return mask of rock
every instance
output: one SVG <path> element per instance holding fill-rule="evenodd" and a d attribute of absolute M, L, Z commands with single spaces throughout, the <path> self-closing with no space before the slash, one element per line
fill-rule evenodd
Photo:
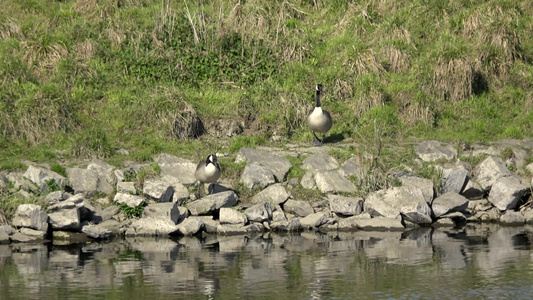
<path fill-rule="evenodd" d="M 286 221 L 287 219 L 286 215 L 285 214 L 281 208 L 282 207 L 278 206 L 276 207 L 275 207 L 273 212 L 272 215 L 272 221 L 275 222 L 282 221 Z"/>
<path fill-rule="evenodd" d="M 18 231 L 22 234 L 28 236 L 35 237 L 41 240 L 43 240 L 46 238 L 47 234 L 47 232 L 46 231 L 30 229 L 31 228 L 22 228 Z"/>
<path fill-rule="evenodd" d="M 232 191 L 227 191 L 214 194 L 211 194 L 200 199 L 187 204 L 188 209 L 193 216 L 204 215 L 211 215 L 223 207 L 232 207 L 236 205 L 238 201 L 237 195 Z"/>
<path fill-rule="evenodd" d="M 451 145 L 447 145 L 443 146 L 437 141 L 424 141 L 418 145 L 416 149 L 416 153 L 423 161 L 427 162 L 431 162 L 442 159 L 449 160 L 453 159 L 457 156 L 457 152 Z"/>
<path fill-rule="evenodd" d="M 43 241 L 43 239 L 35 236 L 30 236 L 23 234 L 19 232 L 15 232 L 14 234 L 10 236 L 11 241 L 14 242 L 22 243 L 35 242 L 39 242 Z"/>
<path fill-rule="evenodd" d="M 434 199 L 431 205 L 434 214 L 437 218 L 445 214 L 452 212 L 456 212 L 456 211 L 465 213 L 468 206 L 468 199 L 463 196 L 453 192 L 449 192 L 444 194 L 443 194 Z"/>
<path fill-rule="evenodd" d="M 51 212 L 56 212 L 64 209 L 68 209 L 79 208 L 84 207 L 84 204 L 85 198 L 83 194 L 76 194 L 66 199 L 48 207 L 48 211 Z"/>
<path fill-rule="evenodd" d="M 343 174 L 342 175 L 346 177 L 358 175 L 359 171 L 359 165 L 356 159 L 357 158 L 352 157 L 345 161 L 341 167 L 339 171 Z"/>
<path fill-rule="evenodd" d="M 86 243 L 91 242 L 91 239 L 86 235 L 82 233 L 69 231 L 53 231 L 53 244 L 56 245 L 67 245 L 79 243 Z"/>
<path fill-rule="evenodd" d="M 158 202 L 171 202 L 173 197 L 174 191 L 173 187 L 171 186 L 160 178 L 149 178 L 144 181 L 143 190 L 143 194 L 153 199 Z"/>
<path fill-rule="evenodd" d="M 302 162 L 302 167 L 303 169 L 315 171 L 332 170 L 339 168 L 339 165 L 336 159 L 329 155 L 325 152 L 318 152 L 307 158 Z"/>
<path fill-rule="evenodd" d="M 376 217 L 380 216 L 394 219 L 398 217 L 400 214 L 409 221 L 418 224 L 431 224 L 431 209 L 426 201 L 422 192 L 419 188 L 406 186 L 408 187 L 395 187 L 388 189 L 370 193 L 367 197 L 364 204 L 364 211 L 369 212 L 372 216 Z"/>
<path fill-rule="evenodd" d="M 4 233 L 8 235 L 8 236 L 14 233 L 12 227 L 8 225 L 1 225 L 0 228 L 0 233 Z"/>
<path fill-rule="evenodd" d="M 100 160 L 96 159 L 93 159 L 87 167 L 86 169 L 97 173 L 98 177 L 98 182 L 97 191 L 107 194 L 112 194 L 114 191 L 114 186 L 116 186 L 117 180 L 115 173 L 115 167 L 112 166 Z"/>
<path fill-rule="evenodd" d="M 10 241 L 10 235 L 7 233 L 3 231 L 0 231 L 0 245 L 3 244 L 8 244 Z"/>
<path fill-rule="evenodd" d="M 467 170 L 463 167 L 455 167 L 453 168 L 446 168 L 442 170 L 441 188 L 440 193 L 443 194 L 450 192 L 455 193 L 459 193 L 463 192 L 467 182 L 468 178 L 468 174 Z"/>
<path fill-rule="evenodd" d="M 248 230 L 247 226 L 234 224 L 220 224 L 217 226 L 217 230 L 216 232 L 220 235 L 228 236 L 231 235 L 240 235 L 245 234 L 249 231 Z"/>
<path fill-rule="evenodd" d="M 49 183 L 54 182 L 60 187 L 64 187 L 67 183 L 67 181 L 65 177 L 53 171 L 38 167 L 32 166 L 30 165 L 26 171 L 23 176 L 27 178 L 33 182 L 38 186 L 41 193 L 45 193 L 50 190 Z"/>
<path fill-rule="evenodd" d="M 320 213 L 315 213 L 308 215 L 300 220 L 300 222 L 303 228 L 317 228 L 324 224 L 326 224 L 328 220 L 328 214 L 323 212 L 318 212 Z"/>
<path fill-rule="evenodd" d="M 253 190 L 259 189 L 263 189 L 268 186 L 276 182 L 273 171 L 267 167 L 262 166 L 255 163 L 251 163 L 246 165 L 244 170 L 241 176 L 240 182 L 247 188 Z"/>
<path fill-rule="evenodd" d="M 184 206 L 178 206 L 179 213 L 179 217 L 177 223 L 178 224 L 182 222 L 182 221 L 188 217 L 189 217 L 189 210 Z"/>
<path fill-rule="evenodd" d="M 50 224 L 54 230 L 76 230 L 76 231 L 80 229 L 80 211 L 76 208 L 69 209 L 62 209 L 58 211 L 49 213 Z"/>
<path fill-rule="evenodd" d="M 324 193 L 334 193 L 345 192 L 349 193 L 357 191 L 355 185 L 347 179 L 343 177 L 339 171 L 336 171 L 320 171 L 316 172 L 314 177 L 317 186 L 320 191 Z"/>
<path fill-rule="evenodd" d="M 169 219 L 145 218 L 133 220 L 130 226 L 126 232 L 126 236 L 166 236 L 171 235 L 177 233 L 179 229 L 177 224 L 176 226 L 173 221 Z"/>
<path fill-rule="evenodd" d="M 508 225 L 523 225 L 526 221 L 525 217 L 519 212 L 513 211 L 507 211 L 502 215 L 500 217 L 500 223 Z"/>
<path fill-rule="evenodd" d="M 305 201 L 289 199 L 290 200 L 287 200 L 283 206 L 283 211 L 299 217 L 305 217 L 309 215 L 314 213 L 314 210 L 311 204 L 307 201 Z"/>
<path fill-rule="evenodd" d="M 180 218 L 179 211 L 177 203 L 173 202 L 166 202 L 164 203 L 160 203 L 150 204 L 145 207 L 143 211 L 143 217 L 147 218 L 166 219 L 170 219 L 175 225 Z"/>
<path fill-rule="evenodd" d="M 98 191 L 99 183 L 100 179 L 97 172 L 90 170 L 79 168 L 67 168 L 66 171 L 68 177 L 69 185 L 71 186 L 75 193 L 82 193 L 89 197 L 90 197 Z"/>
<path fill-rule="evenodd" d="M 532 174 L 533 174 L 533 163 L 528 164 L 525 168 L 526 170 Z"/>
<path fill-rule="evenodd" d="M 474 181 L 467 177 L 467 181 L 464 188 L 462 193 L 460 194 L 470 200 L 479 200 L 484 198 L 485 194 L 485 192 L 483 188 L 478 184 Z"/>
<path fill-rule="evenodd" d="M 177 157 L 166 153 L 162 153 L 154 160 L 158 165 L 160 169 L 160 176 L 163 177 L 168 176 L 176 178 L 180 182 L 185 185 L 195 184 L 196 180 L 194 175 L 196 168 L 196 164 L 189 160 Z"/>
<path fill-rule="evenodd" d="M 269 202 L 265 202 L 265 203 L 256 204 L 248 208 L 244 211 L 244 213 L 249 221 L 252 222 L 260 222 L 260 223 L 271 220 L 272 218 L 273 211 L 272 206 Z"/>
<path fill-rule="evenodd" d="M 271 229 L 275 231 L 292 232 L 299 231 L 303 229 L 299 219 L 297 218 L 293 218 L 289 220 L 277 221 L 270 224 Z"/>
<path fill-rule="evenodd" d="M 116 194 L 113 201 L 119 204 L 123 204 L 131 208 L 134 208 L 139 206 L 145 202 L 145 198 L 140 196 L 127 194 L 127 193 L 120 192 Z"/>
<path fill-rule="evenodd" d="M 134 182 L 118 182 L 117 185 L 117 191 L 120 193 L 132 194 L 136 194 L 136 190 Z"/>
<path fill-rule="evenodd" d="M 285 202 L 289 197 L 289 195 L 285 189 L 280 183 L 269 186 L 252 197 L 251 203 L 254 204 L 265 202 L 269 202 L 273 205 L 279 205 Z"/>
<path fill-rule="evenodd" d="M 0 173 L 0 190 L 3 189 L 8 189 L 9 185 L 9 183 L 7 177 L 6 178 L 5 174 Z"/>
<path fill-rule="evenodd" d="M 479 164 L 476 167 L 474 171 L 474 177 L 476 182 L 480 185 L 482 189 L 486 191 L 490 189 L 495 182 L 501 177 L 511 176 L 511 172 L 507 168 L 505 164 L 501 158 L 492 156 L 489 156 Z"/>
<path fill-rule="evenodd" d="M 423 195 L 425 200 L 427 203 L 431 203 L 433 201 L 434 193 L 434 186 L 432 181 L 428 179 L 414 176 L 400 176 L 399 178 L 400 182 L 401 180 L 402 186 L 408 186 L 417 187 L 421 189 Z"/>
<path fill-rule="evenodd" d="M 499 177 L 493 184 L 488 199 L 492 204 L 502 211 L 515 209 L 518 203 L 530 188 L 529 184 L 524 181 L 520 178 L 515 176 Z"/>
<path fill-rule="evenodd" d="M 401 218 L 389 218 L 383 217 L 367 218 L 363 218 L 356 216 L 339 220 L 338 226 L 338 230 L 341 231 L 366 230 L 364 231 L 402 231 L 405 229 L 401 222 Z"/>
<path fill-rule="evenodd" d="M 45 202 L 45 207 L 49 207 L 57 204 L 71 197 L 72 195 L 64 191 L 55 191 L 50 193 L 48 193 L 43 199 L 44 204 Z"/>
<path fill-rule="evenodd" d="M 25 227 L 34 229 L 42 231 L 48 231 L 48 221 L 49 217 L 47 213 L 41 210 L 41 206 L 33 204 L 20 204 L 17 208 L 12 221 L 13 225 L 17 227 Z"/>
<path fill-rule="evenodd" d="M 182 184 L 179 180 L 173 177 L 169 176 L 165 176 L 161 178 L 163 181 L 173 188 L 173 194 L 172 201 L 178 203 L 178 205 L 182 205 L 185 201 L 189 199 L 189 192 L 186 186 Z"/>
<path fill-rule="evenodd" d="M 113 232 L 109 229 L 104 226 L 98 225 L 84 225 L 81 230 L 82 232 L 83 233 L 89 237 L 96 239 L 103 239 L 108 238 L 113 236 Z"/>
<path fill-rule="evenodd" d="M 336 195 L 328 195 L 329 202 L 330 206 L 330 211 L 339 215 L 344 216 L 353 216 L 358 215 L 363 212 L 363 206 L 364 200 L 360 197 L 347 197 Z"/>
<path fill-rule="evenodd" d="M 287 174 L 291 167 L 291 164 L 288 159 L 269 153 L 269 152 L 248 148 L 242 147 L 239 151 L 235 160 L 236 163 L 244 162 L 248 162 L 263 166 L 269 169 L 274 175 L 278 182 L 282 182 Z"/>
<path fill-rule="evenodd" d="M 223 224 L 234 224 L 245 225 L 248 221 L 248 220 L 245 214 L 236 210 L 232 208 L 227 208 L 225 207 L 220 209 L 219 218 L 220 223 Z"/>
<path fill-rule="evenodd" d="M 102 223 L 97 224 L 99 228 L 106 229 L 104 230 L 110 231 L 113 236 L 116 236 L 121 234 L 125 232 L 121 231 L 123 230 L 122 224 L 116 220 L 112 219 L 108 219 L 110 220 L 103 221 Z"/>
<path fill-rule="evenodd" d="M 529 208 L 523 212 L 523 213 L 525 221 L 528 224 L 532 224 L 533 222 L 533 209 Z"/>
<path fill-rule="evenodd" d="M 204 228 L 202 229 L 207 233 L 217 234 L 217 229 L 220 224 L 220 222 L 216 220 L 213 219 L 213 216 L 198 216 L 198 218 L 200 218 L 204 224 Z"/>
<path fill-rule="evenodd" d="M 313 171 L 309 171 L 305 173 L 300 182 L 301 186 L 306 189 L 312 190 L 312 189 L 317 189 L 314 177 L 314 173 Z"/>
<path fill-rule="evenodd" d="M 190 217 L 186 219 L 179 225 L 178 224 L 179 231 L 181 234 L 186 236 L 195 235 L 201 231 L 204 227 L 204 223 L 202 219 L 198 217 Z"/>

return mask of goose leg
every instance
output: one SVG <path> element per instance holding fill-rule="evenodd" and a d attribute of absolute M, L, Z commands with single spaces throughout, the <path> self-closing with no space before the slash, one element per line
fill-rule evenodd
<path fill-rule="evenodd" d="M 313 132 L 314 138 L 314 145 L 317 146 L 322 146 L 322 142 L 317 136 L 315 133 L 316 132 Z"/>
<path fill-rule="evenodd" d="M 323 134 L 322 137 L 322 139 L 320 143 L 321 143 L 321 147 L 325 138 L 325 134 Z"/>

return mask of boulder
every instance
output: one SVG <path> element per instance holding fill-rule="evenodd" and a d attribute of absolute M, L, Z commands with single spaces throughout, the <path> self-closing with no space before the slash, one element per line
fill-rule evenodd
<path fill-rule="evenodd" d="M 169 219 L 176 225 L 180 217 L 180 213 L 176 202 L 166 202 L 164 203 L 158 203 L 150 204 L 145 207 L 143 211 L 143 217 L 148 218 L 165 219 Z"/>
<path fill-rule="evenodd" d="M 463 190 L 460 194 L 470 200 L 479 200 L 484 198 L 486 193 L 485 194 L 485 190 L 481 187 L 481 185 L 477 183 L 469 177 L 467 175 L 467 180 L 465 186 Z"/>
<path fill-rule="evenodd" d="M 352 157 L 345 161 L 342 165 L 339 171 L 343 174 L 342 175 L 347 177 L 352 176 L 357 176 L 359 172 L 359 164 L 356 159 L 357 158 Z"/>
<path fill-rule="evenodd" d="M 88 225 L 84 225 L 81 229 L 81 232 L 88 236 L 89 237 L 96 239 L 102 239 L 109 238 L 113 236 L 113 231 L 112 231 L 104 226 L 100 225 L 86 224 Z"/>
<path fill-rule="evenodd" d="M 145 198 L 140 196 L 128 194 L 129 193 L 127 193 L 120 192 L 115 195 L 114 200 L 115 202 L 119 204 L 123 204 L 129 207 L 133 208 L 137 207 L 141 205 L 145 202 Z"/>
<path fill-rule="evenodd" d="M 177 224 L 176 226 L 173 221 L 169 219 L 147 218 L 142 218 L 133 220 L 130 226 L 126 231 L 126 236 L 166 236 L 171 235 L 177 233 L 179 229 Z"/>
<path fill-rule="evenodd" d="M 241 176 L 240 182 L 247 188 L 253 190 L 259 189 L 263 189 L 268 186 L 276 182 L 274 175 L 270 168 L 256 164 L 257 163 L 251 163 L 246 165 L 243 172 Z"/>
<path fill-rule="evenodd" d="M 522 198 L 525 194 L 530 188 L 529 184 L 520 178 L 515 176 L 499 177 L 493 184 L 489 194 L 488 201 L 502 211 L 515 209 Z"/>
<path fill-rule="evenodd" d="M 272 218 L 273 210 L 272 206 L 269 202 L 266 202 L 262 203 L 256 204 L 246 209 L 245 209 L 244 213 L 249 221 L 252 222 L 259 222 L 261 223 L 266 221 L 270 221 Z"/>
<path fill-rule="evenodd" d="M 502 215 L 500 217 L 500 223 L 507 225 L 523 225 L 526 221 L 525 217 L 520 212 L 514 211 L 507 211 Z"/>
<path fill-rule="evenodd" d="M 356 188 L 354 184 L 343 176 L 339 171 L 333 170 L 328 171 L 320 171 L 316 172 L 314 176 L 316 184 L 319 190 L 324 193 L 335 193 L 344 192 L 348 193 L 355 192 Z"/>
<path fill-rule="evenodd" d="M 74 230 L 76 231 L 80 229 L 81 222 L 80 219 L 80 212 L 78 208 L 72 208 L 68 209 L 62 209 L 55 212 L 51 212 L 49 215 L 50 224 L 54 230 Z"/>
<path fill-rule="evenodd" d="M 452 145 L 443 145 L 437 141 L 433 141 L 429 140 L 430 141 L 424 141 L 419 144 L 416 148 L 416 153 L 423 161 L 427 162 L 431 162 L 442 159 L 449 160 L 453 159 L 457 156 L 457 152 Z"/>
<path fill-rule="evenodd" d="M 12 222 L 14 226 L 19 227 L 24 227 L 42 231 L 48 231 L 48 221 L 49 217 L 47 213 L 41 210 L 41 206 L 33 204 L 22 204 L 17 207 Z"/>
<path fill-rule="evenodd" d="M 357 216 L 347 218 L 343 219 L 340 219 L 337 227 L 339 231 L 351 231 L 355 230 L 376 231 L 402 231 L 405 229 L 402 223 L 400 218 L 388 218 L 384 217 L 364 218 Z"/>
<path fill-rule="evenodd" d="M 232 208 L 230 208 L 224 207 L 220 209 L 219 216 L 219 220 L 221 224 L 234 224 L 245 225 L 248 221 L 248 220 L 245 214 L 236 210 Z"/>
<path fill-rule="evenodd" d="M 319 213 L 315 213 L 308 215 L 300 220 L 300 222 L 303 228 L 309 228 L 307 229 L 313 228 L 317 228 L 327 223 L 328 219 L 328 214 L 324 212 L 317 212 Z"/>
<path fill-rule="evenodd" d="M 286 220 L 276 221 L 270 224 L 270 228 L 275 231 L 289 232 L 293 232 L 302 230 L 303 229 L 299 219 L 297 218 L 293 218 L 289 220 Z"/>
<path fill-rule="evenodd" d="M 303 176 L 300 182 L 301 186 L 306 189 L 312 190 L 317 188 L 314 177 L 314 172 L 312 171 L 307 171 Z"/>
<path fill-rule="evenodd" d="M 468 199 L 461 195 L 453 192 L 450 192 L 443 194 L 434 199 L 431 205 L 434 215 L 437 218 L 448 213 L 455 212 L 460 212 L 464 213 L 468 207 Z"/>
<path fill-rule="evenodd" d="M 23 177 L 27 178 L 37 185 L 41 193 L 45 193 L 50 190 L 49 183 L 55 182 L 60 188 L 65 186 L 67 183 L 67 179 L 63 176 L 53 171 L 43 168 L 32 166 L 30 165 L 24 174 Z"/>
<path fill-rule="evenodd" d="M 291 168 L 291 164 L 288 159 L 273 154 L 268 152 L 249 148 L 242 147 L 239 151 L 235 160 L 236 163 L 243 162 L 248 162 L 263 166 L 269 169 L 278 181 L 279 182 L 283 181 L 286 175 Z"/>
<path fill-rule="evenodd" d="M 148 197 L 158 202 L 171 202 L 173 198 L 174 188 L 160 178 L 154 177 L 156 178 L 149 178 L 144 181 L 143 190 L 143 194 Z"/>
<path fill-rule="evenodd" d="M 265 202 L 269 202 L 273 205 L 279 205 L 285 202 L 289 197 L 289 195 L 285 189 L 280 183 L 269 186 L 252 197 L 251 203 L 254 204 Z"/>
<path fill-rule="evenodd" d="M 328 195 L 330 211 L 338 215 L 345 216 L 353 216 L 361 214 L 363 211 L 363 206 L 364 200 L 360 197 L 348 197 L 337 195 Z"/>
<path fill-rule="evenodd" d="M 339 168 L 339 165 L 336 159 L 329 155 L 325 152 L 318 152 L 306 158 L 302 163 L 302 168 L 308 170 L 316 171 L 329 170 L 333 170 Z"/>
<path fill-rule="evenodd" d="M 99 183 L 100 178 L 97 172 L 90 170 L 74 167 L 76 168 L 67 168 L 66 171 L 70 187 L 74 190 L 75 193 L 82 193 L 88 196 L 92 196 L 94 194 L 98 191 Z"/>
<path fill-rule="evenodd" d="M 467 182 L 468 178 L 468 174 L 467 170 L 463 167 L 453 167 L 451 168 L 446 168 L 442 170 L 441 188 L 440 193 L 443 194 L 450 192 L 455 193 L 459 193 L 463 192 Z"/>
<path fill-rule="evenodd" d="M 238 201 L 237 195 L 232 191 L 227 191 L 205 196 L 205 197 L 187 204 L 187 208 L 193 216 L 204 215 L 211 215 L 218 211 L 221 207 L 232 207 L 236 205 Z"/>
<path fill-rule="evenodd" d="M 401 176 L 397 179 L 401 180 L 402 186 L 408 186 L 417 187 L 421 190 L 425 200 L 427 203 L 431 203 L 433 201 L 434 193 L 434 187 L 433 183 L 430 179 L 418 177 L 416 176 Z"/>
<path fill-rule="evenodd" d="M 204 223 L 202 219 L 198 217 L 190 217 L 186 219 L 182 222 L 182 223 L 178 225 L 179 231 L 182 235 L 188 236 L 198 234 L 204 227 Z"/>
<path fill-rule="evenodd" d="M 489 156 L 479 164 L 476 167 L 474 171 L 474 176 L 475 180 L 481 187 L 485 191 L 489 190 L 492 186 L 499 178 L 509 176 L 512 174 L 507 168 L 505 164 L 501 158 L 492 156 Z"/>
<path fill-rule="evenodd" d="M 298 217 L 305 217 L 309 215 L 314 213 L 314 210 L 311 204 L 307 201 L 288 199 L 283 206 L 283 212 L 288 213 Z"/>
<path fill-rule="evenodd" d="M 160 171 L 160 176 L 163 177 L 168 176 L 176 178 L 180 182 L 185 185 L 195 184 L 196 180 L 194 175 L 196 168 L 196 164 L 189 160 L 177 157 L 166 153 L 161 153 L 155 160 L 159 167 Z"/>
<path fill-rule="evenodd" d="M 115 167 L 112 166 L 100 160 L 96 159 L 93 159 L 87 167 L 86 169 L 97 173 L 99 179 L 98 182 L 97 191 L 102 192 L 106 194 L 112 194 L 116 185 L 117 181 L 117 177 L 115 175 Z"/>
<path fill-rule="evenodd" d="M 136 194 L 135 182 L 128 182 L 120 181 L 122 182 L 118 182 L 116 188 L 117 186 L 117 191 L 120 193 L 132 194 Z"/>

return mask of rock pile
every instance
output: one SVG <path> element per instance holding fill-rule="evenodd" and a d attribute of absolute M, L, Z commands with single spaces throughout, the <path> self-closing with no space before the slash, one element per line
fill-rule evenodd
<path fill-rule="evenodd" d="M 434 141 L 424 141 L 415 148 L 419 163 L 433 165 L 441 174 L 439 182 L 405 173 L 394 174 L 399 185 L 358 196 L 354 178 L 361 176 L 357 160 L 352 157 L 341 163 L 328 153 L 329 147 L 280 149 L 268 148 L 241 148 L 236 157 L 235 162 L 246 163 L 239 180 L 240 185 L 254 194 L 245 204 L 239 201 L 239 192 L 226 184 L 215 185 L 211 189 L 214 193 L 199 198 L 188 189 L 194 182 L 195 162 L 164 153 L 154 159 L 160 171 L 158 175 L 144 179 L 141 187 L 130 179 L 146 166 L 134 165 L 120 169 L 94 158 L 85 168 L 78 167 L 66 168 L 66 177 L 43 167 L 32 165 L 23 173 L 0 174 L 0 187 L 28 196 L 32 193 L 42 195 L 37 204 L 23 204 L 18 207 L 10 225 L 0 226 L 0 243 L 38 241 L 51 238 L 55 241 L 101 239 L 116 236 L 153 236 L 215 234 L 228 235 L 267 231 L 335 230 L 342 231 L 365 230 L 403 230 L 407 227 L 426 226 L 461 226 L 467 222 L 498 222 L 512 225 L 533 223 L 533 210 L 530 205 L 533 164 L 525 165 L 533 144 L 527 141 L 510 146 L 504 143 L 487 146 L 475 146 L 467 151 L 473 156 L 485 157 L 477 165 L 470 166 L 457 158 L 457 152 L 453 147 Z M 296 186 L 306 189 L 319 189 L 322 200 L 309 201 L 292 197 L 291 190 Z M 300 181 L 286 177 L 291 168 L 299 168 L 306 171 Z M 286 156 L 306 157 L 299 166 L 293 166 Z M 512 155 L 503 160 L 498 147 L 512 150 Z"/>

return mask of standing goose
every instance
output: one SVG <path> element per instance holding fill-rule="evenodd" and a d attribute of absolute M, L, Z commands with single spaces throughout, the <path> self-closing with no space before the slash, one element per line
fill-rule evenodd
<path fill-rule="evenodd" d="M 219 178 L 221 174 L 220 166 L 217 161 L 217 158 L 215 154 L 210 154 L 205 161 L 203 160 L 198 163 L 195 173 L 195 177 L 197 181 L 198 192 L 201 184 L 202 183 L 215 183 Z"/>
<path fill-rule="evenodd" d="M 322 92 L 322 85 L 317 83 L 316 90 L 316 106 L 310 114 L 308 115 L 307 120 L 308 125 L 313 132 L 314 138 L 314 146 L 322 146 L 326 134 L 331 128 L 333 123 L 331 115 L 326 111 L 321 109 L 320 96 Z M 319 139 L 315 133 L 315 132 L 322 133 L 322 139 Z"/>

